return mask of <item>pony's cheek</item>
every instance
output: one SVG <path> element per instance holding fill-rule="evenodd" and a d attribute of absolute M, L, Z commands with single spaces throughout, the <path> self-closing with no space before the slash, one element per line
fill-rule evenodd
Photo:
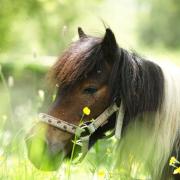
<path fill-rule="evenodd" d="M 93 96 L 93 100 L 91 105 L 92 107 L 92 109 L 96 109 L 99 108 L 97 109 L 101 108 L 101 109 L 108 106 L 110 102 L 109 103 L 110 98 L 109 91 L 107 87 L 105 86 L 104 86 Z"/>
<path fill-rule="evenodd" d="M 110 104 L 110 98 L 109 93 L 107 87 L 103 86 L 105 87 L 103 87 L 99 90 L 98 91 L 98 92 L 93 95 L 89 97 L 89 101 L 85 101 L 84 105 L 89 107 L 91 111 L 90 115 L 84 117 L 85 121 L 86 120 L 90 119 L 88 120 L 94 119 L 102 113 Z"/>
<path fill-rule="evenodd" d="M 108 87 L 104 85 L 105 86 L 101 87 L 101 89 L 97 92 L 96 96 L 98 100 L 105 101 L 103 100 L 107 101 L 109 99 L 110 95 L 109 88 Z"/>

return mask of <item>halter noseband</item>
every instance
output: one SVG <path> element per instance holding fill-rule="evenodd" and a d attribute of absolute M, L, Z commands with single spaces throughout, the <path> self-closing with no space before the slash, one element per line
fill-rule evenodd
<path fill-rule="evenodd" d="M 115 133 L 115 137 L 119 139 L 121 138 L 121 132 L 123 123 L 124 115 L 122 104 L 121 102 L 120 108 L 119 106 L 118 108 L 115 102 L 114 104 L 108 107 L 108 108 L 89 124 L 84 123 L 80 126 L 75 125 L 62 120 L 49 115 L 44 113 L 40 113 L 39 115 L 40 121 L 41 121 L 59 129 L 63 131 L 67 132 L 76 136 L 79 138 L 76 143 L 77 145 L 81 146 L 81 152 L 82 152 L 78 159 L 77 159 L 75 163 L 79 162 L 84 158 L 88 151 L 89 147 L 90 136 L 100 127 L 104 126 L 107 122 L 109 117 L 115 112 L 116 112 L 116 120 Z"/>

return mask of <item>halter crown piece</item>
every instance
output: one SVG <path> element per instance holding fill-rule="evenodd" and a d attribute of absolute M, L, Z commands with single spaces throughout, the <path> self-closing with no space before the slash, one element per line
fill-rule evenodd
<path fill-rule="evenodd" d="M 78 163 L 81 162 L 87 153 L 89 148 L 89 144 L 91 135 L 100 127 L 102 127 L 107 123 L 108 119 L 112 114 L 116 112 L 116 120 L 115 133 L 114 133 L 116 138 L 119 139 L 121 138 L 121 134 L 124 116 L 124 113 L 122 103 L 121 104 L 119 108 L 116 104 L 115 102 L 114 104 L 110 106 L 102 113 L 95 119 L 89 124 L 84 123 L 80 126 L 75 125 L 62 120 L 49 115 L 44 113 L 40 113 L 39 115 L 40 121 L 48 124 L 61 130 L 69 133 L 74 135 L 78 137 L 78 139 L 75 144 L 81 146 L 81 153 L 80 153 L 78 158 L 76 159 L 74 163 Z"/>

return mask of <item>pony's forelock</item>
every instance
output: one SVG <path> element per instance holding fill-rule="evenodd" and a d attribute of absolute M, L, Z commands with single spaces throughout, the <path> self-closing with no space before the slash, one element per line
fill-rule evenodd
<path fill-rule="evenodd" d="M 103 61 L 102 60 L 101 43 L 102 39 L 101 38 L 91 37 L 86 37 L 84 38 L 79 40 L 71 44 L 70 46 L 62 55 L 53 66 L 50 70 L 48 74 L 49 79 L 56 84 L 59 84 L 62 88 L 66 86 L 71 86 L 82 79 L 87 75 L 98 68 Z"/>

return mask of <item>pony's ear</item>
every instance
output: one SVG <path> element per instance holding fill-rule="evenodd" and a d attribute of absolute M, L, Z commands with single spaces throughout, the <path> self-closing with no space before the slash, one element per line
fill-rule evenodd
<path fill-rule="evenodd" d="M 78 34 L 80 39 L 83 38 L 87 37 L 87 36 L 83 31 L 81 27 L 78 27 Z"/>
<path fill-rule="evenodd" d="M 113 58 L 118 47 L 118 46 L 116 42 L 115 36 L 111 29 L 109 27 L 108 29 L 107 27 L 106 32 L 102 41 L 102 49 L 104 54 L 108 61 L 112 59 Z"/>

